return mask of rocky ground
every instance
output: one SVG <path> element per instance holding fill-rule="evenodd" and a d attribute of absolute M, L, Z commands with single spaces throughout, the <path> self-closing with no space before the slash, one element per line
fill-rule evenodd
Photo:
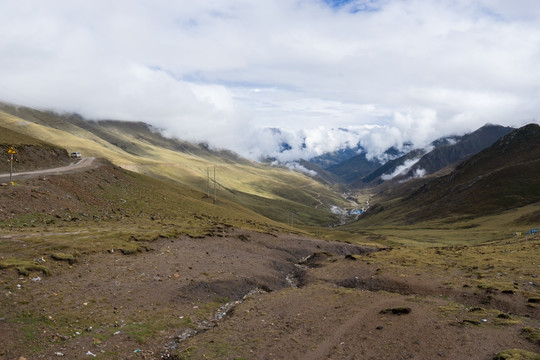
<path fill-rule="evenodd" d="M 12 269 L 1 270 L 0 325 L 0 359 L 87 359 L 95 357 L 107 359 L 241 359 L 492 359 L 501 350 L 517 348 L 535 352 L 540 352 L 539 339 L 540 313 L 532 300 L 520 294 L 491 293 L 474 288 L 449 286 L 446 277 L 412 268 L 409 273 L 381 267 L 374 249 L 339 243 L 332 243 L 286 234 L 265 234 L 235 230 L 218 237 L 162 239 L 148 244 L 148 251 L 127 255 L 112 251 L 84 256 L 71 265 L 60 261 L 51 266 L 53 275 L 20 276 Z"/>

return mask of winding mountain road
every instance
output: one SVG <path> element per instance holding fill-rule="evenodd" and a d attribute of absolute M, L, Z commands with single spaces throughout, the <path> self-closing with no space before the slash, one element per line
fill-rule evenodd
<path fill-rule="evenodd" d="M 54 168 L 44 169 L 32 171 L 22 172 L 17 172 L 12 174 L 12 179 L 25 179 L 45 175 L 58 175 L 72 173 L 86 170 L 91 168 L 96 165 L 94 163 L 95 157 L 84 157 L 78 161 L 66 166 Z M 8 182 L 10 178 L 10 174 L 9 173 L 5 174 L 0 174 L 0 182 Z"/>

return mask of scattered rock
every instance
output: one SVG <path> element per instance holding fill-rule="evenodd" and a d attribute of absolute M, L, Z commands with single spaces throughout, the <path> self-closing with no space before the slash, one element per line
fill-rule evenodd
<path fill-rule="evenodd" d="M 399 307 L 395 308 L 388 308 L 380 311 L 380 314 L 386 314 L 401 315 L 408 314 L 412 311 L 411 308 L 405 307 Z"/>
<path fill-rule="evenodd" d="M 249 236 L 250 235 L 240 234 L 238 237 L 238 239 L 244 242 L 249 242 L 251 240 Z"/>
<path fill-rule="evenodd" d="M 463 319 L 465 320 L 462 320 L 462 324 L 467 325 L 465 324 L 469 324 L 477 326 L 481 324 L 481 322 L 476 320 L 467 319 Z"/>

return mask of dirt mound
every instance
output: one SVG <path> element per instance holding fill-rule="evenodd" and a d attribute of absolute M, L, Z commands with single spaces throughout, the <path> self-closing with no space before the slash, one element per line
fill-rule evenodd
<path fill-rule="evenodd" d="M 104 160 L 94 160 L 99 168 L 99 172 L 95 169 L 79 173 L 65 174 L 60 176 L 54 175 L 45 175 L 22 181 L 15 181 L 16 186 L 3 186 L 0 190 L 0 220 L 7 220 L 19 217 L 26 214 L 37 213 L 43 214 L 43 221 L 50 223 L 65 221 L 75 221 L 80 218 L 93 219 L 98 219 L 111 216 L 117 208 L 103 196 L 105 187 L 127 181 L 123 171 Z M 32 226 L 29 222 L 26 226 Z"/>
<path fill-rule="evenodd" d="M 14 153 L 13 172 L 18 172 L 42 169 L 63 166 L 70 164 L 74 160 L 70 158 L 68 153 L 65 149 L 46 144 L 34 145 L 26 145 L 22 144 L 15 147 L 16 155 Z M 10 164 L 6 161 L 0 161 L 0 173 L 9 173 L 10 169 Z M 10 145 L 4 144 L 0 144 L 0 154 L 6 154 L 6 160 Z"/>

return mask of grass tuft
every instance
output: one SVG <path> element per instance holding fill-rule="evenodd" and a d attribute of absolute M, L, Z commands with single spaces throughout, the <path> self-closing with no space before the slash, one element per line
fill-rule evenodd
<path fill-rule="evenodd" d="M 71 265 L 78 261 L 77 260 L 73 254 L 63 253 L 61 252 L 51 253 L 51 258 L 58 261 L 63 261 L 67 262 Z"/>
<path fill-rule="evenodd" d="M 505 350 L 495 355 L 494 360 L 540 360 L 540 354 L 527 351 L 519 349 L 508 349 L 510 350 Z"/>
<path fill-rule="evenodd" d="M 522 329 L 521 334 L 523 336 L 530 341 L 535 343 L 540 346 L 540 329 L 536 329 L 531 327 L 526 327 Z"/>
<path fill-rule="evenodd" d="M 45 275 L 51 275 L 50 270 L 45 266 L 32 261 L 23 260 L 19 259 L 6 259 L 1 261 L 0 262 L 0 269 L 15 268 L 19 274 L 25 276 L 29 276 L 31 272 L 35 271 L 40 272 Z"/>

